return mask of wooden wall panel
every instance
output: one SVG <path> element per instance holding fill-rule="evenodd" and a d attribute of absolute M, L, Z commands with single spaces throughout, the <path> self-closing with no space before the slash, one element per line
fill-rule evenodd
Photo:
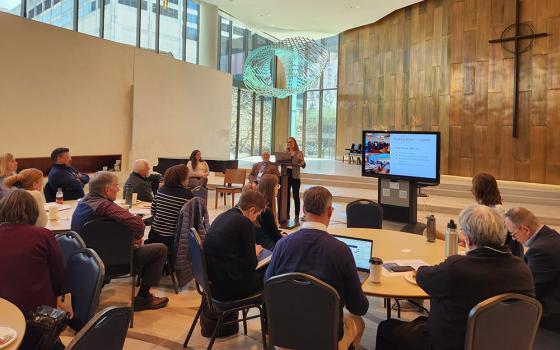
<path fill-rule="evenodd" d="M 560 184 L 560 58 L 560 0 L 522 0 L 521 20 L 530 24 L 537 32 L 547 31 L 551 36 L 535 40 L 530 50 L 522 54 L 520 62 L 518 138 L 512 138 L 513 85 L 514 63 L 512 54 L 504 50 L 500 44 L 489 44 L 488 40 L 499 37 L 504 29 L 515 21 L 515 0 L 427 0 L 400 10 L 375 23 L 345 32 L 340 35 L 339 88 L 337 151 L 339 158 L 349 144 L 359 142 L 362 129 L 439 130 L 442 136 L 441 171 L 445 174 L 471 176 L 480 171 L 490 172 L 500 179 Z"/>

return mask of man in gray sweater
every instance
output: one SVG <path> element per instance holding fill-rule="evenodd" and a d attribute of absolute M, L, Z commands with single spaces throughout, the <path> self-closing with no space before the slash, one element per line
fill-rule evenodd
<path fill-rule="evenodd" d="M 133 171 L 125 182 L 123 192 L 124 199 L 130 192 L 139 194 L 137 200 L 148 202 L 152 202 L 153 200 L 154 194 L 159 186 L 159 184 L 163 179 L 160 174 L 150 174 L 150 166 L 146 159 L 139 159 L 134 161 Z"/>

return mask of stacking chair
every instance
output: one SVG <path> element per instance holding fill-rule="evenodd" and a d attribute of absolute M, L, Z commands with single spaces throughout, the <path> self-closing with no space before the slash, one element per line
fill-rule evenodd
<path fill-rule="evenodd" d="M 246 175 L 246 169 L 226 169 L 224 180 L 224 185 L 216 187 L 215 208 L 217 208 L 218 196 L 220 193 L 224 195 L 224 205 L 226 205 L 226 195 L 231 193 L 232 199 L 232 208 L 235 204 L 235 193 L 241 193 L 243 187 L 245 183 Z"/>
<path fill-rule="evenodd" d="M 72 297 L 72 307 L 74 315 L 70 322 L 70 326 L 77 331 L 81 330 L 88 321 L 92 318 L 99 303 L 99 296 L 102 288 L 105 273 L 104 266 L 100 258 L 92 249 L 87 248 L 77 252 L 69 257 L 64 276 L 65 284 Z"/>
<path fill-rule="evenodd" d="M 58 243 L 62 253 L 63 257 L 64 267 L 66 267 L 68 259 L 74 253 L 86 248 L 85 244 L 81 237 L 74 231 L 66 231 L 68 232 L 63 232 L 56 235 L 56 239 Z"/>
<path fill-rule="evenodd" d="M 130 326 L 133 328 L 135 287 L 137 274 L 134 268 L 133 262 L 134 248 L 133 242 L 134 236 L 133 232 L 121 223 L 107 218 L 99 218 L 86 223 L 81 231 L 81 235 L 88 248 L 92 248 L 99 255 L 105 266 L 105 279 L 108 280 L 118 277 L 131 277 L 131 311 Z"/>
<path fill-rule="evenodd" d="M 347 228 L 375 228 L 382 229 L 383 210 L 382 206 L 372 201 L 364 199 L 360 200 L 357 200 L 350 203 L 346 206 L 347 224 Z"/>
<path fill-rule="evenodd" d="M 465 350 L 492 350 L 497 349 L 520 350 L 532 349 L 534 340 L 542 314 L 542 305 L 535 299 L 521 294 L 511 293 L 505 293 L 482 301 L 472 308 L 469 314 L 465 342 Z"/>
<path fill-rule="evenodd" d="M 207 350 L 211 349 L 215 340 L 218 331 L 221 326 L 229 323 L 223 323 L 223 319 L 230 314 L 242 311 L 243 317 L 233 322 L 238 322 L 243 321 L 244 330 L 244 334 L 247 334 L 247 326 L 246 321 L 255 318 L 260 318 L 263 344 L 266 350 L 266 338 L 264 330 L 265 315 L 262 306 L 263 301 L 261 292 L 243 299 L 225 302 L 219 301 L 213 298 L 211 292 L 211 283 L 208 279 L 206 262 L 201 240 L 195 229 L 191 229 L 188 235 L 188 244 L 191 255 L 193 273 L 196 283 L 197 291 L 203 296 L 200 306 L 192 323 L 185 341 L 182 347 L 186 348 L 202 311 L 203 303 L 207 301 L 209 309 L 217 313 L 219 318 L 208 345 Z M 247 317 L 247 311 L 251 308 L 256 308 L 260 311 L 258 315 Z"/>
<path fill-rule="evenodd" d="M 350 165 L 351 161 L 351 154 L 354 149 L 355 145 L 356 144 L 352 144 L 350 148 L 346 148 L 342 156 L 342 161 L 344 164 L 344 156 L 347 155 L 348 157 L 348 162 Z"/>
<path fill-rule="evenodd" d="M 82 329 L 73 339 L 65 350 L 120 350 L 123 348 L 130 320 L 131 310 L 127 307 L 108 307 L 95 315 Z"/>
<path fill-rule="evenodd" d="M 340 299 L 336 290 L 331 286 L 312 276 L 301 273 L 288 273 L 273 277 L 266 282 L 264 290 L 264 298 L 267 314 L 270 350 L 277 346 L 293 349 L 320 350 L 338 350 L 338 332 L 340 313 Z"/>

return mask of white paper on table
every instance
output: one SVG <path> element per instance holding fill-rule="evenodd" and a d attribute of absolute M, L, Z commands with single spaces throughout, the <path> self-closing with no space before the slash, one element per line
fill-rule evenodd
<path fill-rule="evenodd" d="M 383 262 L 385 263 L 395 263 L 399 265 L 400 266 L 410 266 L 414 268 L 416 270 L 421 266 L 429 266 L 429 264 L 422 260 L 394 260 L 390 261 Z M 389 277 L 401 276 L 407 273 L 409 271 L 403 272 L 395 272 L 389 271 L 385 268 L 383 266 L 382 273 L 384 276 Z"/>
<path fill-rule="evenodd" d="M 54 203 L 56 202 L 51 202 L 49 203 L 45 203 L 44 206 L 45 211 L 49 212 L 49 208 L 50 206 L 54 206 L 58 207 L 58 211 L 62 211 L 65 210 L 70 209 L 73 207 L 70 205 Z"/>

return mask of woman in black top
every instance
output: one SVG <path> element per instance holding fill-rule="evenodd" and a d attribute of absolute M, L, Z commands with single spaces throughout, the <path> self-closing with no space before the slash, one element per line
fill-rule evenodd
<path fill-rule="evenodd" d="M 164 174 L 164 184 L 158 191 L 154 198 L 151 208 L 151 212 L 153 216 L 153 220 L 147 243 L 163 243 L 168 247 L 168 251 L 172 252 L 178 216 L 181 209 L 186 202 L 194 197 L 191 191 L 187 188 L 188 176 L 189 172 L 187 166 L 183 164 L 170 167 Z"/>
<path fill-rule="evenodd" d="M 256 223 L 257 227 L 256 234 L 256 243 L 269 250 L 273 250 L 276 243 L 283 236 L 280 230 L 278 229 L 276 212 L 276 198 L 278 190 L 278 177 L 271 174 L 266 174 L 262 176 L 257 189 L 264 196 L 266 203 L 266 207 L 262 212 Z"/>

